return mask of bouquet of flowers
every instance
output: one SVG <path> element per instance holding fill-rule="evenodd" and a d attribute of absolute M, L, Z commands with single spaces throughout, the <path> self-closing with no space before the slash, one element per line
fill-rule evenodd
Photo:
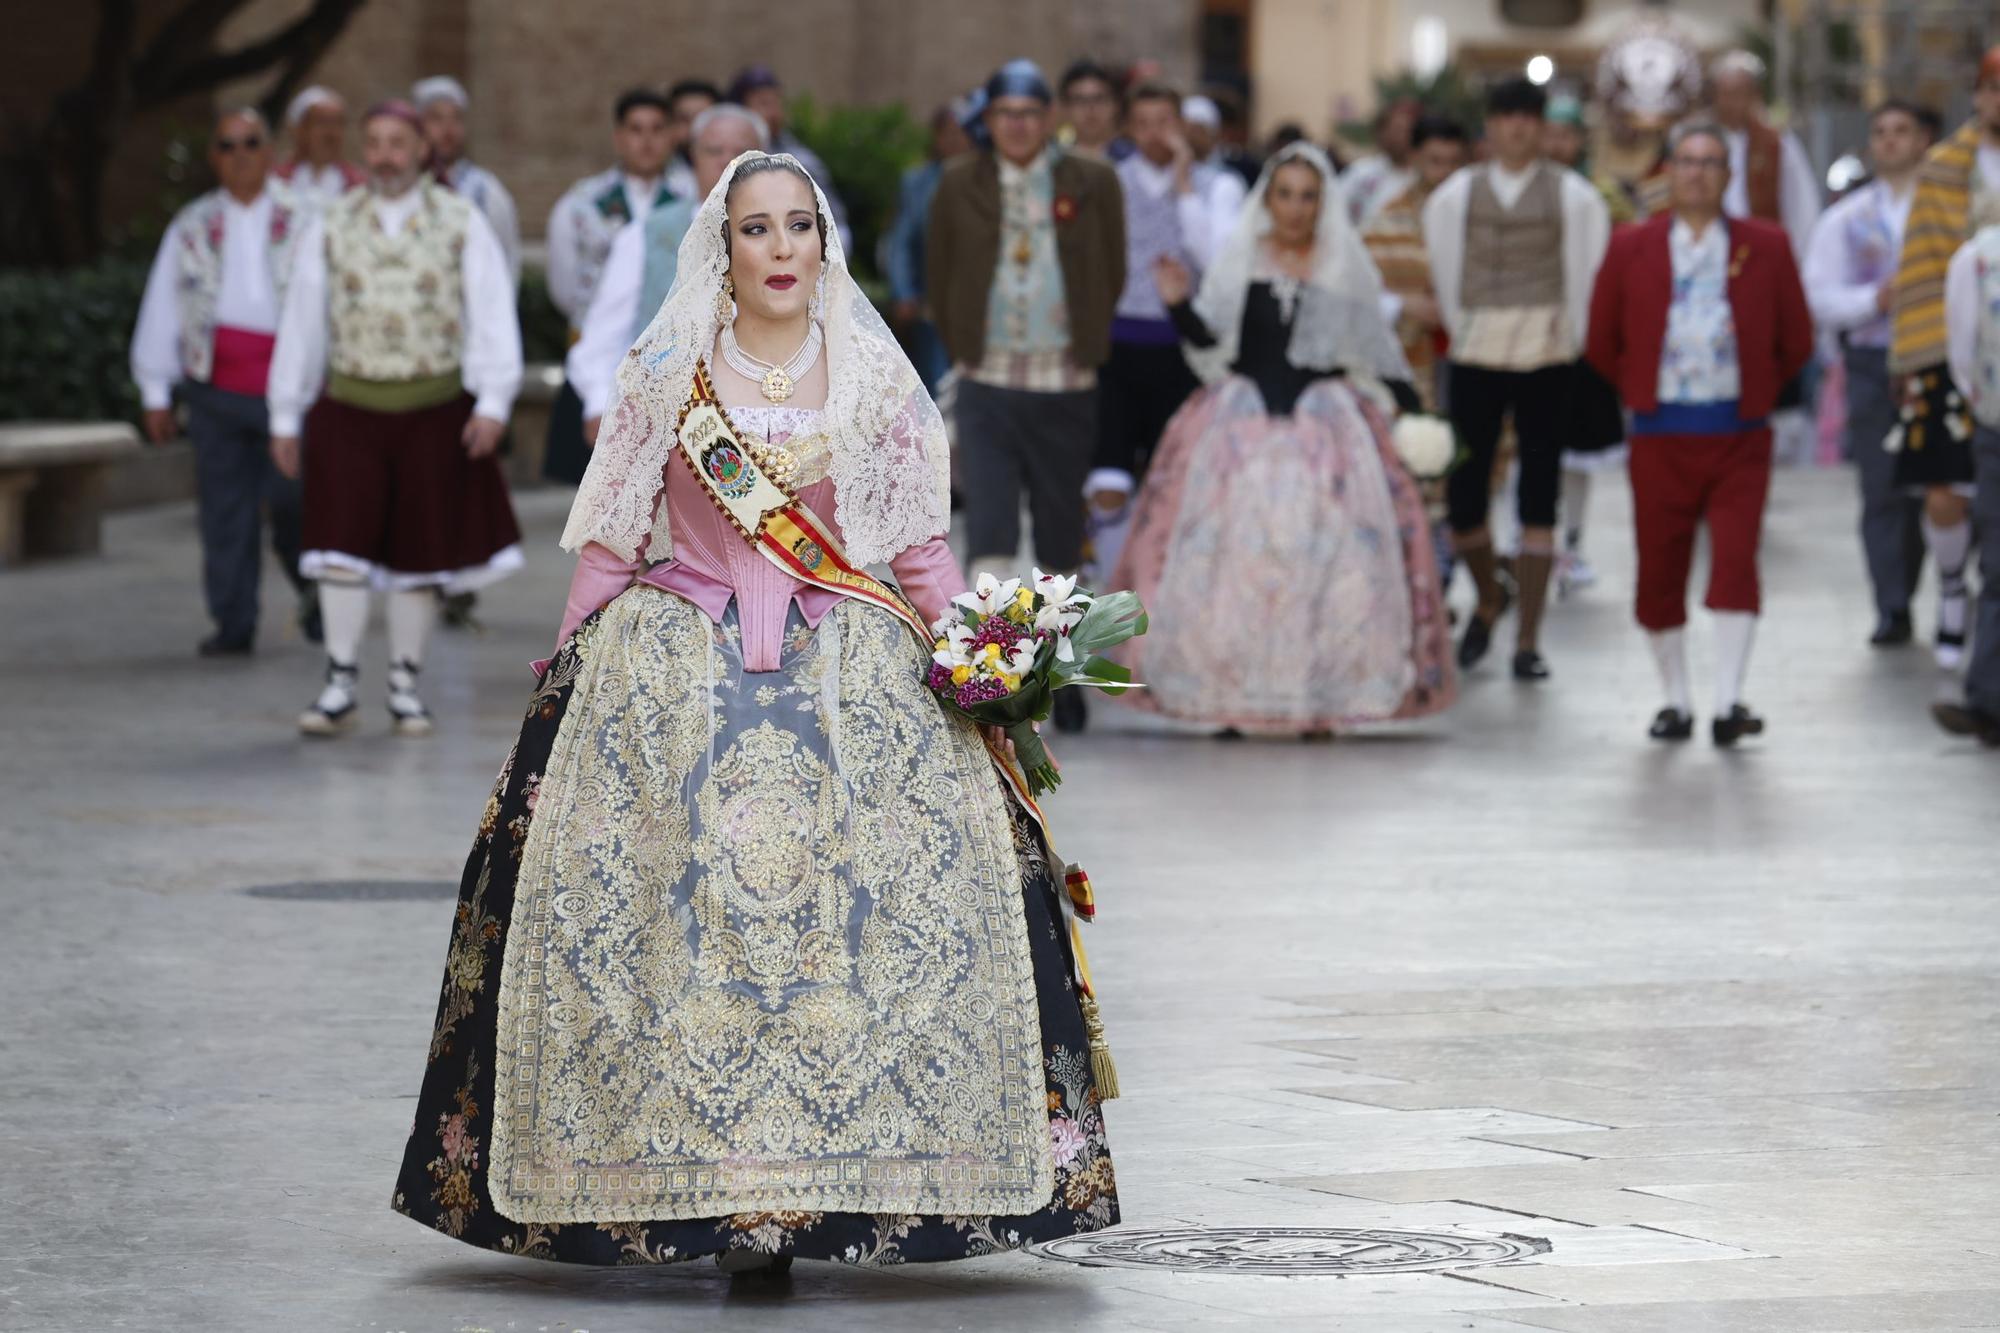
<path fill-rule="evenodd" d="M 1449 472 L 1457 460 L 1459 451 L 1455 435 L 1449 422 L 1441 417 L 1426 414 L 1410 413 L 1398 418 L 1392 430 L 1392 444 L 1397 454 L 1412 476 L 1421 481 L 1435 480 Z"/>
<path fill-rule="evenodd" d="M 953 609 L 932 624 L 936 639 L 926 684 L 949 705 L 981 725 L 1001 727 L 1013 745 L 1033 796 L 1059 785 L 1060 780 L 1034 725 L 1049 717 L 1056 688 L 1088 686 L 1106 690 L 1137 688 L 1127 669 L 1101 656 L 1101 652 L 1145 632 L 1148 618 L 1136 595 L 1128 591 L 1098 596 L 1077 589 L 1075 579 L 1035 571 L 1031 583 L 981 574 L 974 590 L 955 597 Z"/>

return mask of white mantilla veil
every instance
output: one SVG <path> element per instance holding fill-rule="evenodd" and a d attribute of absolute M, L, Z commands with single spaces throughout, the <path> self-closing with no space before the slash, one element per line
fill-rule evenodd
<path fill-rule="evenodd" d="M 1380 380 L 1413 378 L 1406 358 L 1381 309 L 1382 281 L 1369 251 L 1351 222 L 1332 164 L 1319 147 L 1297 141 L 1276 152 L 1266 164 L 1223 248 L 1206 270 L 1192 306 L 1217 341 L 1211 348 L 1186 348 L 1187 361 L 1206 383 L 1225 378 L 1237 356 L 1247 290 L 1253 280 L 1271 275 L 1261 251 L 1273 225 L 1265 197 L 1277 168 L 1290 162 L 1305 162 L 1322 176 L 1322 193 L 1314 243 L 1312 276 L 1299 285 L 1298 308 L 1287 351 L 1288 362 L 1304 370 L 1337 371 Z"/>
<path fill-rule="evenodd" d="M 949 528 L 949 451 L 942 419 L 906 355 L 852 277 L 826 197 L 815 182 L 813 188 L 825 245 L 819 302 L 830 376 L 821 429 L 828 438 L 839 525 L 849 555 L 858 565 L 876 564 Z M 672 550 L 668 508 L 659 495 L 697 363 L 711 358 L 720 326 L 717 306 L 727 268 L 725 199 L 736 174 L 747 162 L 768 157 L 807 173 L 791 155 L 751 151 L 735 159 L 698 210 L 679 247 L 676 279 L 667 299 L 620 365 L 617 384 L 560 543 L 570 551 L 594 540 L 627 559 L 665 559 Z"/>

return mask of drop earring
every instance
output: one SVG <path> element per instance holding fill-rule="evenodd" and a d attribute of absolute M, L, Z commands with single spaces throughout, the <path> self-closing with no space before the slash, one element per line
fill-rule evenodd
<path fill-rule="evenodd" d="M 726 325 L 732 321 L 734 313 L 734 285 L 732 276 L 725 274 L 716 297 L 715 309 L 718 322 Z"/>
<path fill-rule="evenodd" d="M 815 291 L 809 306 L 809 317 L 816 322 L 823 322 L 826 282 L 823 267 L 815 283 Z"/>

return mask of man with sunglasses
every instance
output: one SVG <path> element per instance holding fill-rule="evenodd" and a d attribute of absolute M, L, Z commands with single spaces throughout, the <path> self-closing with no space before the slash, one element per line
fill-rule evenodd
<path fill-rule="evenodd" d="M 1648 731 L 1654 741 L 1683 742 L 1694 733 L 1685 644 L 1687 587 L 1699 528 L 1709 528 L 1711 567 L 1706 603 L 1713 614 L 1716 670 L 1712 741 L 1724 748 L 1765 728 L 1740 698 L 1761 603 L 1757 559 L 1774 454 L 1770 421 L 1783 387 L 1813 353 L 1813 324 L 1785 230 L 1775 222 L 1725 216 L 1724 199 L 1731 172 L 1728 139 L 1719 124 L 1699 120 L 1678 125 L 1666 141 L 1670 208 L 1615 236 L 1596 279 L 1588 323 L 1587 360 L 1614 387 L 1632 415 L 1629 464 L 1638 554 L 1636 617 L 1647 633 L 1667 699 Z"/>
<path fill-rule="evenodd" d="M 172 403 L 176 385 L 187 412 L 187 431 L 195 446 L 204 592 L 214 631 L 198 645 L 205 657 L 242 657 L 253 650 L 258 617 L 262 512 L 270 509 L 273 549 L 301 598 L 301 625 L 310 639 L 319 637 L 311 584 L 299 577 L 299 487 L 272 465 L 265 397 L 272 353 L 294 243 L 303 221 L 296 198 L 270 175 L 273 155 L 269 128 L 256 110 L 242 107 L 219 115 L 209 143 L 208 163 L 219 185 L 183 208 L 167 229 L 151 270 L 131 343 L 130 370 L 140 392 L 147 436 L 162 444 L 180 435 Z"/>

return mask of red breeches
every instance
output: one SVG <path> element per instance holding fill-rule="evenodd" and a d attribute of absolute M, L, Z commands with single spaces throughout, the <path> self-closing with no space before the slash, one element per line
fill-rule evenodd
<path fill-rule="evenodd" d="M 1711 571 L 1705 604 L 1712 610 L 1756 613 L 1761 609 L 1757 559 L 1772 464 L 1772 436 L 1768 426 L 1736 433 L 1713 435 L 1643 435 L 1631 440 L 1629 472 L 1633 492 L 1638 558 L 1636 609 L 1638 623 L 1652 632 L 1674 628 L 1686 622 L 1686 598 L 1697 532 L 1705 521 L 1710 533 Z"/>

